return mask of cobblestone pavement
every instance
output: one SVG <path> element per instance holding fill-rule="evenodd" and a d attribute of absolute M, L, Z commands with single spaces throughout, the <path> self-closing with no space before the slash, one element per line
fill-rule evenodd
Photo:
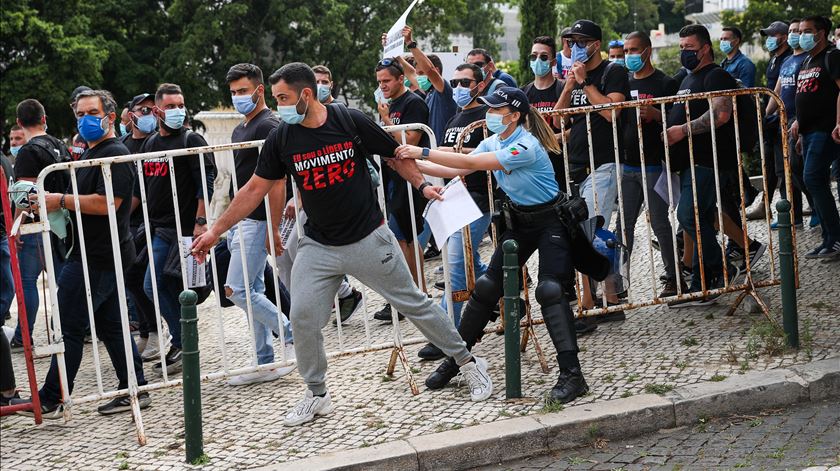
<path fill-rule="evenodd" d="M 476 468 L 476 471 L 599 470 L 674 470 L 727 469 L 764 470 L 823 470 L 840 471 L 840 409 L 835 402 L 802 403 L 785 410 L 769 410 L 752 415 L 708 420 L 691 427 L 680 427 L 626 440 L 611 442 L 594 437 L 590 446 L 549 455 L 533 457 L 492 466 Z"/>
<path fill-rule="evenodd" d="M 328 380 L 337 409 L 333 414 L 299 428 L 287 429 L 280 424 L 285 411 L 302 396 L 304 388 L 297 371 L 275 382 L 235 388 L 218 379 L 203 383 L 205 450 L 210 459 L 208 469 L 238 469 L 293 460 L 325 452 L 358 447 L 493 421 L 506 417 L 542 413 L 544 393 L 554 384 L 556 371 L 550 341 L 543 326 L 536 326 L 537 338 L 547 354 L 550 373 L 542 373 L 532 344 L 522 358 L 523 392 L 527 399 L 516 403 L 504 402 L 503 338 L 490 333 L 476 348 L 476 353 L 488 359 L 497 388 L 489 401 L 471 404 L 465 385 L 454 384 L 439 391 L 427 391 L 421 382 L 437 365 L 417 360 L 420 343 L 405 348 L 411 370 L 420 387 L 420 394 L 412 397 L 404 371 L 399 366 L 393 378 L 383 376 L 391 352 L 387 350 L 331 359 Z M 840 281 L 840 264 L 800 259 L 801 287 L 798 292 L 803 349 L 785 352 L 761 314 L 750 313 L 743 307 L 730 317 L 723 315 L 736 295 L 726 295 L 715 305 L 699 308 L 673 309 L 660 305 L 628 311 L 625 322 L 601 324 L 596 332 L 580 339 L 581 361 L 592 392 L 574 403 L 583 404 L 642 393 L 664 391 L 677 386 L 719 379 L 753 370 L 766 370 L 837 356 L 840 351 Z M 152 406 L 142 413 L 149 444 L 138 446 L 131 415 L 99 416 L 96 411 L 97 402 L 76 404 L 70 422 L 53 421 L 36 428 L 28 417 L 13 416 L 0 419 L 2 469 L 40 469 L 180 469 L 184 468 L 182 395 L 178 387 L 152 392 Z M 202 373 L 250 365 L 249 334 L 244 314 L 236 308 L 216 309 L 213 296 L 199 308 L 199 321 Z M 370 318 L 383 305 L 380 296 L 367 291 L 367 315 L 356 315 L 342 328 L 344 349 L 366 347 L 368 331 L 371 345 L 393 340 L 393 329 Z M 635 250 L 632 260 L 632 278 L 639 288 L 630 291 L 630 300 L 641 301 L 652 292 L 648 250 Z M 90 344 L 77 379 L 74 399 L 97 391 Z M 778 287 L 759 290 L 777 320 L 781 318 Z M 106 390 L 117 385 L 104 348 L 100 348 L 103 384 Z M 799 231 L 799 254 L 818 244 L 818 230 Z M 337 330 L 333 323 L 323 330 L 328 351 L 339 350 Z M 768 240 L 767 223 L 750 223 L 750 233 L 760 240 Z M 13 354 L 20 387 L 25 387 L 25 371 L 21 354 Z M 770 277 L 768 254 L 754 271 L 759 280 Z M 35 343 L 45 344 L 43 311 L 36 326 Z M 647 246 L 647 232 L 640 223 L 637 229 L 637 248 Z M 405 320 L 401 324 L 403 338 L 417 337 L 417 330 Z M 35 361 L 40 384 L 48 368 L 47 359 Z M 436 281 L 433 271 L 440 261 L 427 263 L 427 279 Z M 149 381 L 161 380 L 147 365 L 146 376 Z M 536 280 L 536 256 L 528 262 Z M 657 274 L 662 269 L 659 255 L 654 253 Z M 222 345 L 227 350 L 228 362 L 222 360 Z M 219 333 L 219 324 L 224 325 L 224 342 Z M 774 251 L 779 238 L 773 233 Z M 490 247 L 481 248 L 486 257 Z"/>

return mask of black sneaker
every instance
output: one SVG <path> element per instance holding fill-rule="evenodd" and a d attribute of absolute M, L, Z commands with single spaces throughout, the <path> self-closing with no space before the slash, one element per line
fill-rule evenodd
<path fill-rule="evenodd" d="M 698 300 L 693 301 L 690 305 L 697 306 L 704 306 L 714 304 L 723 293 L 719 293 L 708 295 Z M 734 283 L 740 274 L 740 269 L 734 265 L 727 266 L 727 271 L 729 279 L 728 283 L 730 285 Z M 710 290 L 724 288 L 725 284 L 724 285 L 723 275 L 721 274 L 713 280 L 709 288 Z"/>
<path fill-rule="evenodd" d="M 182 352 L 180 348 L 172 346 L 165 357 L 166 369 L 167 374 L 174 374 L 180 372 L 182 369 Z M 153 370 L 155 373 L 162 374 L 162 366 L 160 361 L 153 366 Z"/>
<path fill-rule="evenodd" d="M 429 246 L 427 250 L 424 253 L 424 259 L 426 260 L 430 260 L 435 259 L 440 257 L 441 253 L 441 252 L 437 247 L 433 246 Z"/>
<path fill-rule="evenodd" d="M 390 304 L 386 304 L 381 310 L 376 312 L 373 317 L 376 320 L 384 322 L 392 322 L 392 309 Z M 398 312 L 398 320 L 402 320 L 405 318 L 402 314 Z"/>
<path fill-rule="evenodd" d="M 573 368 L 560 368 L 557 382 L 548 395 L 548 401 L 557 402 L 564 404 L 572 401 L 581 396 L 585 395 L 589 391 L 588 386 L 579 367 Z"/>
<path fill-rule="evenodd" d="M 109 402 L 97 408 L 98 413 L 104 415 L 108 415 L 131 411 L 131 405 L 130 396 L 124 395 L 115 398 Z M 144 409 L 150 406 L 151 400 L 148 392 L 140 392 L 137 397 L 140 409 Z"/>
<path fill-rule="evenodd" d="M 10 347 L 12 352 L 16 352 L 23 351 L 24 347 L 22 341 L 14 338 L 10 341 Z"/>
<path fill-rule="evenodd" d="M 16 390 L 13 395 L 14 396 L 9 397 L 3 396 L 5 395 L 0 394 L 0 406 L 6 406 L 10 405 L 11 401 L 16 399 L 20 399 L 20 395 Z"/>
<path fill-rule="evenodd" d="M 755 266 L 766 251 L 767 245 L 760 242 L 754 239 L 749 246 L 749 255 L 750 263 L 751 267 Z M 742 271 L 746 270 L 746 259 L 745 257 L 739 265 L 738 264 L 740 270 Z"/>
<path fill-rule="evenodd" d="M 358 309 L 361 304 L 363 297 L 362 293 L 354 288 L 352 288 L 352 293 L 346 297 L 339 299 L 339 311 L 342 324 L 348 320 Z"/>
<path fill-rule="evenodd" d="M 443 281 L 439 281 L 434 283 L 434 287 L 439 290 L 444 291 L 445 291 L 445 282 Z"/>
<path fill-rule="evenodd" d="M 442 362 L 435 371 L 430 374 L 425 381 L 427 388 L 434 390 L 443 388 L 445 386 L 460 373 L 460 369 L 453 358 L 449 357 Z"/>
<path fill-rule="evenodd" d="M 41 410 L 42 418 L 48 420 L 56 420 L 62 418 L 63 414 L 63 405 L 60 403 L 46 403 L 42 401 L 41 404 Z M 9 405 L 27 404 L 31 403 L 31 399 L 12 398 L 9 402 Z M 31 410 L 21 410 L 16 412 L 19 415 L 30 417 L 34 417 L 34 412 Z"/>
<path fill-rule="evenodd" d="M 423 360 L 432 361 L 440 360 L 446 356 L 440 349 L 431 343 L 427 343 L 418 353 L 418 357 Z"/>
<path fill-rule="evenodd" d="M 587 318 L 581 319 L 576 319 L 574 325 L 577 336 L 581 336 L 589 334 L 593 332 L 597 329 L 597 323 L 591 319 Z"/>

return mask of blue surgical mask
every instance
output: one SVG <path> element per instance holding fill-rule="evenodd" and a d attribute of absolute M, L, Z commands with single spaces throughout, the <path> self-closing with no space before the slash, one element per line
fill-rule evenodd
<path fill-rule="evenodd" d="M 775 51 L 778 47 L 778 43 L 777 38 L 773 36 L 768 36 L 765 42 L 765 46 L 767 50 L 771 52 Z"/>
<path fill-rule="evenodd" d="M 241 114 L 246 116 L 255 110 L 257 105 L 255 98 L 253 94 L 249 95 L 244 95 L 232 96 L 232 102 L 236 110 Z"/>
<path fill-rule="evenodd" d="M 625 57 L 626 62 L 626 66 L 628 70 L 635 73 L 640 71 L 644 66 L 644 61 L 641 54 L 627 54 Z"/>
<path fill-rule="evenodd" d="M 184 122 L 186 115 L 186 110 L 183 108 L 164 109 L 165 116 L 164 120 L 164 124 L 170 129 L 177 130 L 183 127 Z"/>
<path fill-rule="evenodd" d="M 144 115 L 136 119 L 136 123 L 137 129 L 141 132 L 145 134 L 150 134 L 156 130 L 157 126 L 157 119 L 151 114 L 147 115 Z"/>
<path fill-rule="evenodd" d="M 11 153 L 13 157 L 17 157 L 18 153 L 22 146 L 11 146 L 10 149 L 10 153 Z"/>
<path fill-rule="evenodd" d="M 301 95 L 295 105 L 280 106 L 278 105 L 277 109 L 279 118 L 288 124 L 293 125 L 298 124 L 304 120 L 305 116 L 306 110 L 301 114 L 297 112 L 297 106 L 300 102 L 303 96 Z M 307 107 L 308 110 L 308 104 Z"/>
<path fill-rule="evenodd" d="M 80 137 L 89 143 L 98 141 L 103 137 L 110 128 L 110 124 L 107 116 L 101 117 L 90 115 L 85 115 L 77 119 L 77 127 Z"/>
<path fill-rule="evenodd" d="M 331 95 L 331 90 L 329 85 L 322 84 L 318 84 L 317 87 L 318 96 L 318 100 L 322 103 L 327 102 Z"/>
<path fill-rule="evenodd" d="M 571 58 L 573 63 L 578 61 L 584 63 L 588 61 L 591 57 L 588 53 L 587 47 L 581 47 L 577 44 L 573 44 L 571 50 Z"/>
<path fill-rule="evenodd" d="M 807 52 L 812 50 L 816 45 L 815 37 L 813 33 L 805 33 L 800 35 L 799 44 L 800 48 Z"/>
<path fill-rule="evenodd" d="M 126 125 L 122 123 L 120 123 L 120 134 L 123 135 L 128 134 L 128 131 Z"/>
<path fill-rule="evenodd" d="M 800 38 L 800 34 L 798 33 L 790 33 L 788 37 L 788 42 L 791 47 L 795 49 L 799 48 Z"/>
<path fill-rule="evenodd" d="M 721 50 L 724 54 L 729 54 L 733 49 L 733 47 L 730 41 L 726 40 L 721 40 L 719 46 Z"/>
<path fill-rule="evenodd" d="M 544 76 L 550 72 L 550 62 L 546 60 L 538 59 L 530 61 L 530 66 L 533 72 L 536 76 L 540 77 Z"/>
<path fill-rule="evenodd" d="M 472 89 L 464 87 L 457 87 L 453 89 L 453 98 L 456 103 L 458 107 L 463 108 L 470 104 L 473 100 L 472 93 Z"/>
<path fill-rule="evenodd" d="M 374 93 L 374 97 L 377 104 L 384 103 L 384 104 L 388 104 L 390 103 L 390 99 L 384 97 L 384 95 L 381 89 L 377 87 Z"/>
<path fill-rule="evenodd" d="M 625 58 L 617 58 L 612 60 L 613 63 L 623 66 L 626 66 Z"/>
<path fill-rule="evenodd" d="M 418 87 L 425 92 L 429 90 L 430 89 L 432 85 L 428 76 L 424 75 L 418 75 L 417 78 Z"/>
<path fill-rule="evenodd" d="M 494 113 L 487 112 L 485 117 L 486 123 L 488 130 L 495 134 L 500 134 L 507 130 L 508 127 L 509 126 L 503 123 L 503 118 L 507 115 L 502 115 Z"/>

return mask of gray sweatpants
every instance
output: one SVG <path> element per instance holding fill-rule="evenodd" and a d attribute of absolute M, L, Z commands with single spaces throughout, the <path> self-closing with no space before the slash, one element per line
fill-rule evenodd
<path fill-rule="evenodd" d="M 660 245 L 660 251 L 666 274 L 669 279 L 676 279 L 673 248 L 673 236 L 670 222 L 668 218 L 668 205 L 655 190 L 655 185 L 661 173 L 648 167 L 645 177 L 646 179 L 651 227 Z M 625 168 L 622 172 L 621 178 L 623 205 L 627 239 L 624 243 L 632 253 L 635 227 L 644 202 L 642 175 L 640 171 L 629 170 Z M 623 240 L 623 231 L 619 228 L 616 235 L 619 241 Z"/>
<path fill-rule="evenodd" d="M 379 293 L 399 312 L 406 316 L 428 340 L 461 365 L 470 361 L 471 355 L 451 321 L 440 307 L 416 286 L 393 233 L 383 224 L 360 241 L 345 246 L 330 246 L 321 244 L 306 236 L 299 240 L 295 262 L 292 268 L 291 299 L 291 320 L 295 338 L 295 347 L 298 369 L 313 394 L 323 394 L 326 390 L 327 359 L 321 330 L 328 324 L 332 309 L 332 293 L 335 293 L 345 274 L 351 275 L 367 286 Z"/>

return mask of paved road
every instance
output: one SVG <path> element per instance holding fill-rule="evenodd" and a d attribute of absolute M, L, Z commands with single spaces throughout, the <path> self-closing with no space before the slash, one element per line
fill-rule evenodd
<path fill-rule="evenodd" d="M 795 470 L 803 469 L 840 471 L 840 407 L 835 401 L 802 404 L 785 410 L 772 410 L 752 415 L 710 420 L 692 427 L 682 427 L 623 441 L 611 442 L 597 440 L 589 447 L 480 468 L 481 471 L 512 470 L 683 470 L 710 469 Z"/>

